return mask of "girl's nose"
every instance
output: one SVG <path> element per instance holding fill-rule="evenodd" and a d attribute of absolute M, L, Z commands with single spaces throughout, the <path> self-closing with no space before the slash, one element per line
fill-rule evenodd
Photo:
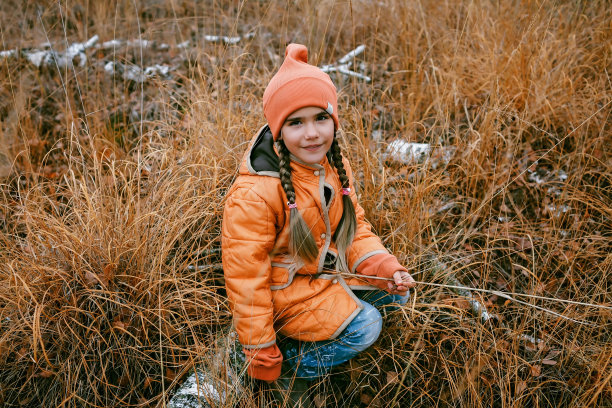
<path fill-rule="evenodd" d="M 311 122 L 307 122 L 306 125 L 305 132 L 305 136 L 308 138 L 312 138 L 317 137 L 318 133 L 318 132 L 316 128 L 315 123 Z"/>

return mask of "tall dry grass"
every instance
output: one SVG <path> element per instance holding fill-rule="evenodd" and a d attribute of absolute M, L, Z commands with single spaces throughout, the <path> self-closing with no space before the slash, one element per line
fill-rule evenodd
<path fill-rule="evenodd" d="M 185 372 L 214 348 L 214 335 L 230 323 L 219 264 L 219 232 L 224 191 L 230 186 L 247 141 L 263 122 L 260 102 L 264 87 L 280 63 L 287 41 L 308 44 L 312 63 L 330 64 L 361 43 L 367 46 L 355 65 L 373 78 L 372 83 L 332 74 L 338 87 L 343 145 L 357 172 L 360 200 L 382 241 L 424 282 L 446 283 L 449 275 L 472 287 L 610 305 L 612 230 L 611 70 L 612 13 L 606 1 L 470 1 L 166 2 L 141 0 L 110 2 L 3 2 L 0 6 L 0 32 L 3 49 L 37 47 L 48 40 L 60 51 L 73 41 L 85 41 L 96 33 L 102 40 L 139 38 L 169 44 L 167 49 L 122 46 L 88 51 L 84 68 L 33 67 L 24 57 L 0 59 L 1 167 L 4 171 L 0 199 L 0 397 L 3 406 L 163 406 Z M 535 299 L 521 299 L 591 325 L 581 324 L 488 293 L 476 295 L 500 321 L 486 324 L 470 315 L 468 302 L 447 289 L 420 285 L 408 307 L 389 316 L 383 336 L 375 346 L 315 385 L 312 391 L 317 406 L 496 406 L 500 407 L 611 406 L 610 310 Z M 156 77 L 142 84 L 105 73 L 103 66 L 109 61 L 138 66 L 164 63 L 174 67 L 170 77 Z M 433 145 L 431 159 L 407 164 L 384 159 L 385 144 L 399 138 Z M 255 33 L 235 44 L 206 42 L 203 35 L 242 35 Z M 264 405 L 266 396 L 242 396 L 242 406 Z M 436 268 L 428 261 L 433 254 L 450 268 Z M 190 39 L 190 48 L 176 47 Z M 448 163 L 440 158 L 451 151 Z"/>

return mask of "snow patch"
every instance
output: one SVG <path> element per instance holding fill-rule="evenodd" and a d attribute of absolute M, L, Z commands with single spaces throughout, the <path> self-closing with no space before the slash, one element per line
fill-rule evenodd
<path fill-rule="evenodd" d="M 166 77 L 170 74 L 171 66 L 157 64 L 150 66 L 148 66 L 143 69 L 137 66 L 118 63 L 110 61 L 104 65 L 104 70 L 109 74 L 119 74 L 125 79 L 134 81 L 140 83 L 147 81 L 145 80 L 155 76 Z"/>
<path fill-rule="evenodd" d="M 76 57 L 79 57 L 79 66 L 84 66 L 87 60 L 87 57 L 85 51 L 95 45 L 99 39 L 98 35 L 95 35 L 87 41 L 83 43 L 74 43 L 68 46 L 65 52 L 58 52 L 52 49 L 47 50 L 31 49 L 23 52 L 24 57 L 31 63 L 37 67 L 55 65 L 60 68 L 68 67 L 72 67 Z M 16 50 L 11 50 L 7 51 L 3 51 L 1 56 L 6 57 L 17 56 Z M 51 44 L 43 44 L 43 48 L 51 47 Z"/>
<path fill-rule="evenodd" d="M 114 40 L 107 41 L 103 43 L 102 43 L 101 47 L 105 49 L 116 48 L 122 46 L 122 42 L 123 41 L 114 39 Z"/>
<path fill-rule="evenodd" d="M 3 50 L 5 51 L 0 51 L 0 57 L 5 58 L 11 57 L 16 55 L 16 50 Z"/>
<path fill-rule="evenodd" d="M 390 158 L 408 164 L 422 161 L 430 155 L 431 151 L 431 145 L 426 143 L 420 143 L 408 142 L 399 139 L 390 143 L 387 148 L 385 155 L 384 155 L 386 159 Z"/>
<path fill-rule="evenodd" d="M 235 44 L 239 42 L 240 42 L 241 38 L 240 36 L 234 37 L 223 36 L 209 35 L 205 35 L 204 38 L 206 41 L 213 42 L 223 42 L 227 44 Z"/>

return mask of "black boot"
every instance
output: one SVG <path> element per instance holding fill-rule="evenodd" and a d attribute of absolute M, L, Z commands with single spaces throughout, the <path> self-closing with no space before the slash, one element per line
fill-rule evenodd
<path fill-rule="evenodd" d="M 314 404 L 308 394 L 309 387 L 311 382 L 302 378 L 298 378 L 290 370 L 283 367 L 280 377 L 270 385 L 270 389 L 275 399 L 280 407 L 285 407 L 314 408 Z"/>

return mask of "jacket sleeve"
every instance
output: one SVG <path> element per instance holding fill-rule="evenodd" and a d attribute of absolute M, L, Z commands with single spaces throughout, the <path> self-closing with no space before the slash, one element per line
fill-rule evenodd
<path fill-rule="evenodd" d="M 353 174 L 349 162 L 345 159 L 343 162 L 349 178 L 351 191 L 350 196 L 353 202 L 355 208 L 357 223 L 357 229 L 352 243 L 348 251 L 347 261 L 351 273 L 355 273 L 359 265 L 364 261 L 370 257 L 379 254 L 387 254 L 389 253 L 382 243 L 379 237 L 372 231 L 372 227 L 365 218 L 365 213 L 362 207 L 359 205 L 355 191 Z"/>
<path fill-rule="evenodd" d="M 263 348 L 275 344 L 276 336 L 273 326 L 273 309 L 270 285 L 271 263 L 269 254 L 273 247 L 276 237 L 275 217 L 271 208 L 253 189 L 253 185 L 246 184 L 233 187 L 226 201 L 223 218 L 222 235 L 222 258 L 226 289 L 240 342 L 246 349 Z"/>
<path fill-rule="evenodd" d="M 248 363 L 247 373 L 252 377 L 260 380 L 269 381 L 275 381 L 280 375 L 282 366 L 283 356 L 280 350 L 276 344 L 268 347 L 256 349 L 243 349 L 243 351 L 249 364 Z"/>
<path fill-rule="evenodd" d="M 359 264 L 356 270 L 358 274 L 369 276 L 373 276 L 391 279 L 396 271 L 403 271 L 407 272 L 407 269 L 400 264 L 395 256 L 388 254 L 379 253 L 369 257 Z M 389 281 L 385 281 L 376 279 L 368 279 L 368 282 L 380 289 L 389 291 L 388 285 Z"/>

